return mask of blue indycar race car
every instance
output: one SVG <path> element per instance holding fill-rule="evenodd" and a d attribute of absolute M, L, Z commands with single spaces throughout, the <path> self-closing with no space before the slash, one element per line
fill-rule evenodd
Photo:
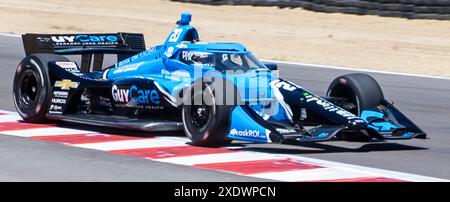
<path fill-rule="evenodd" d="M 345 140 L 360 140 L 364 141 L 394 139 L 426 138 L 426 134 L 389 102 L 385 100 L 380 86 L 374 78 L 368 75 L 359 73 L 340 76 L 332 81 L 325 96 L 319 96 L 292 82 L 283 79 L 278 76 L 278 68 L 276 64 L 264 64 L 259 60 L 243 45 L 236 43 L 220 43 L 204 42 L 199 39 L 197 30 L 190 25 L 191 17 L 190 13 L 183 13 L 180 20 L 162 45 L 146 48 L 143 35 L 135 33 L 91 34 L 26 34 L 22 35 L 26 56 L 18 65 L 15 75 L 13 89 L 13 96 L 16 109 L 25 122 L 38 123 L 53 121 L 62 121 L 101 126 L 149 131 L 170 131 L 183 130 L 190 139 L 193 145 L 206 146 L 219 146 L 227 144 L 234 140 L 268 143 L 282 143 L 310 141 Z M 117 63 L 104 67 L 104 58 L 107 54 L 117 56 Z M 67 55 L 81 56 L 80 62 L 68 59 Z"/>

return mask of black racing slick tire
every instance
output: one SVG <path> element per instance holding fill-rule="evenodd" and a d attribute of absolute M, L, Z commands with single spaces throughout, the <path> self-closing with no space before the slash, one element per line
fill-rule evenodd
<path fill-rule="evenodd" d="M 358 73 L 353 74 L 349 74 L 338 77 L 332 81 L 327 91 L 327 96 L 332 97 L 343 98 L 356 106 L 356 109 L 349 111 L 359 116 L 364 109 L 379 106 L 384 99 L 384 96 L 381 88 L 377 81 L 371 76 L 366 74 Z"/>
<path fill-rule="evenodd" d="M 48 70 L 48 63 L 54 61 L 69 61 L 68 59 L 62 56 L 53 54 L 33 54 L 24 58 L 17 67 L 15 74 L 13 86 L 13 98 L 16 110 L 25 122 L 36 123 L 48 122 L 45 117 L 51 97 L 52 87 Z"/>
<path fill-rule="evenodd" d="M 192 145 L 198 146 L 213 147 L 222 146 L 230 143 L 232 140 L 227 137 L 227 133 L 229 128 L 231 111 L 233 107 L 232 105 L 227 105 L 216 102 L 221 98 L 218 98 L 214 95 L 217 93 L 223 93 L 212 85 L 207 83 L 197 82 L 186 89 L 185 94 L 183 97 L 184 103 L 182 106 L 182 117 L 185 133 L 190 140 Z M 186 93 L 191 94 L 188 97 Z"/>

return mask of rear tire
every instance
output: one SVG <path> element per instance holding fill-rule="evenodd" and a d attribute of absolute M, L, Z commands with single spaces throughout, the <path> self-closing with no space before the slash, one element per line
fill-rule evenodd
<path fill-rule="evenodd" d="M 48 71 L 48 63 L 54 61 L 69 61 L 68 59 L 60 55 L 48 54 L 32 54 L 23 59 L 18 66 L 15 74 L 13 86 L 13 98 L 16 110 L 25 122 L 36 123 L 40 123 L 48 121 L 45 117 L 51 97 L 52 87 Z"/>
<path fill-rule="evenodd" d="M 327 97 L 336 97 L 345 98 L 355 105 L 356 109 L 349 111 L 359 116 L 364 109 L 369 108 L 375 107 L 379 106 L 384 99 L 384 96 L 381 87 L 375 79 L 369 75 L 360 73 L 355 73 L 341 76 L 332 81 L 327 91 Z"/>

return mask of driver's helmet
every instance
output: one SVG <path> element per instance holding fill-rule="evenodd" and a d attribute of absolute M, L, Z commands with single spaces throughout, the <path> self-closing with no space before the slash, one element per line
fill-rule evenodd
<path fill-rule="evenodd" d="M 199 64 L 211 66 L 215 66 L 216 64 L 215 56 L 213 53 L 201 52 L 194 52 L 192 56 L 192 60 L 194 64 Z"/>
<path fill-rule="evenodd" d="M 241 57 L 237 54 L 233 54 L 235 53 L 231 54 L 222 54 L 222 58 L 221 63 L 228 67 L 229 68 L 235 68 L 243 66 L 243 62 Z"/>
<path fill-rule="evenodd" d="M 239 66 L 243 66 L 243 62 L 241 57 L 237 54 L 230 54 L 230 60 L 235 64 Z"/>

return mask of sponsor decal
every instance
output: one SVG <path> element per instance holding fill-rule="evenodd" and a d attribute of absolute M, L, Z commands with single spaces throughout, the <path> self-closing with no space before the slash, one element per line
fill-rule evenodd
<path fill-rule="evenodd" d="M 132 86 L 128 89 L 121 89 L 119 88 L 115 85 L 113 85 L 112 90 L 112 96 L 114 100 L 115 101 L 121 103 L 127 103 L 132 102 L 138 104 L 156 104 L 156 105 L 160 104 L 160 98 L 157 90 L 141 89 L 134 85 Z"/>
<path fill-rule="evenodd" d="M 64 114 L 60 111 L 54 111 L 50 110 L 49 113 L 52 114 L 60 114 L 58 115 Z"/>
<path fill-rule="evenodd" d="M 62 109 L 62 106 L 56 105 L 50 105 L 50 110 L 59 111 L 63 110 Z"/>
<path fill-rule="evenodd" d="M 75 62 L 56 62 L 54 63 L 67 71 L 77 75 L 79 75 L 80 71 L 78 67 Z"/>
<path fill-rule="evenodd" d="M 216 65 L 212 63 L 207 61 L 206 59 L 205 61 L 199 60 L 196 61 L 194 60 L 195 58 L 200 59 L 204 59 L 210 57 L 214 57 L 214 55 L 212 53 L 204 52 L 183 51 L 181 54 L 181 60 L 185 63 L 191 63 L 200 64 L 206 66 L 212 66 Z"/>
<path fill-rule="evenodd" d="M 307 103 L 314 102 L 318 105 L 322 107 L 326 110 L 330 112 L 333 112 L 339 115 L 348 119 L 348 120 L 353 119 L 357 119 L 358 117 L 351 113 L 329 102 L 323 99 L 306 92 L 303 95 L 305 96 L 306 100 Z"/>
<path fill-rule="evenodd" d="M 78 82 L 73 82 L 70 80 L 65 79 L 61 81 L 56 81 L 54 87 L 59 87 L 63 90 L 68 90 L 72 88 L 76 88 L 80 85 L 79 84 Z"/>
<path fill-rule="evenodd" d="M 64 114 L 62 113 L 63 107 L 59 105 L 51 104 L 49 108 L 49 113 L 52 114 Z"/>
<path fill-rule="evenodd" d="M 63 35 L 51 36 L 51 38 L 52 42 L 56 45 L 113 45 L 118 44 L 120 38 L 116 35 L 104 35 L 82 34 L 78 34 L 76 35 Z"/>
<path fill-rule="evenodd" d="M 143 62 L 139 62 L 141 63 L 138 63 L 122 66 L 115 69 L 112 73 L 115 74 L 127 72 L 136 70 L 143 64 L 145 63 Z"/>
<path fill-rule="evenodd" d="M 169 72 L 168 70 L 164 69 L 162 69 L 161 72 L 164 78 L 179 82 L 181 81 L 188 82 L 191 80 L 190 73 L 186 71 L 182 70 L 172 71 L 174 72 Z"/>
<path fill-rule="evenodd" d="M 76 69 L 78 68 L 75 62 L 59 62 L 57 61 L 54 63 L 61 67 L 66 69 L 67 67 L 67 69 L 72 68 Z"/>
<path fill-rule="evenodd" d="M 187 45 L 183 43 L 176 45 L 177 48 L 187 48 Z"/>
<path fill-rule="evenodd" d="M 54 97 L 57 98 L 67 98 L 68 96 L 68 92 L 66 91 L 54 91 L 53 94 Z"/>
<path fill-rule="evenodd" d="M 173 55 L 174 49 L 173 47 L 169 47 L 164 54 L 167 56 L 165 57 L 171 57 Z"/>
<path fill-rule="evenodd" d="M 276 131 L 281 134 L 283 134 L 296 133 L 297 131 L 293 129 L 288 129 L 280 128 L 276 128 Z"/>
<path fill-rule="evenodd" d="M 116 64 L 116 67 L 121 67 L 125 65 L 127 65 L 127 63 L 129 63 L 138 59 L 142 57 L 143 56 L 147 55 L 156 51 L 156 49 L 157 48 L 154 47 L 150 48 L 145 51 L 139 53 L 128 58 L 123 60 Z"/>
<path fill-rule="evenodd" d="M 190 51 L 183 51 L 182 54 L 182 60 L 189 62 L 192 62 L 192 57 L 194 54 L 194 52 Z"/>
<path fill-rule="evenodd" d="M 66 99 L 57 98 L 53 98 L 52 101 L 52 103 L 59 104 L 66 104 Z"/>
<path fill-rule="evenodd" d="M 238 130 L 235 128 L 231 130 L 230 131 L 230 135 L 236 136 L 247 137 L 260 138 L 260 131 L 256 130 L 246 130 L 248 129 L 242 130 Z"/>

